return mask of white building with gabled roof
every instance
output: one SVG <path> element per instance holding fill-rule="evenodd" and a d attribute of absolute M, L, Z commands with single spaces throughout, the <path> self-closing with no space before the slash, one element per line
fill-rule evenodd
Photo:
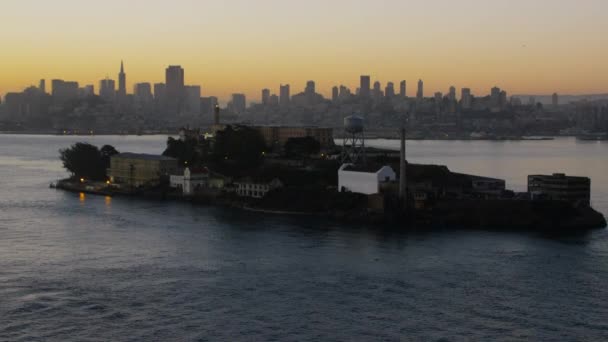
<path fill-rule="evenodd" d="M 389 166 L 376 167 L 372 166 L 363 167 L 350 164 L 343 164 L 338 171 L 338 188 L 340 192 L 350 192 L 370 195 L 379 193 L 380 191 L 381 184 L 385 183 L 396 182 L 396 172 Z"/>

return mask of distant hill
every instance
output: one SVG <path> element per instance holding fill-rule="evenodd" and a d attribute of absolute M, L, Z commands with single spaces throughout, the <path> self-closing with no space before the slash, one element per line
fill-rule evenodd
<path fill-rule="evenodd" d="M 608 93 L 603 94 L 599 94 L 577 95 L 559 95 L 559 104 L 566 104 L 586 99 L 590 101 L 597 100 L 608 100 Z M 527 104 L 530 97 L 535 97 L 536 102 L 548 105 L 552 104 L 552 95 L 513 95 L 513 97 L 521 99 L 522 103 Z"/>

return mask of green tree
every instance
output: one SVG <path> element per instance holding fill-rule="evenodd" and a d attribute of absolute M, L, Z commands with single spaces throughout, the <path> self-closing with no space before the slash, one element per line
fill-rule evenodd
<path fill-rule="evenodd" d="M 104 169 L 106 169 L 110 167 L 110 160 L 113 155 L 115 155 L 119 154 L 119 150 L 118 152 L 113 146 L 109 145 L 104 145 L 100 150 L 101 160 L 104 167 Z"/>
<path fill-rule="evenodd" d="M 306 158 L 314 154 L 318 154 L 320 151 L 320 143 L 313 137 L 308 136 L 306 137 L 289 138 L 285 144 L 285 154 L 289 157 L 295 157 Z"/>
<path fill-rule="evenodd" d="M 74 144 L 70 147 L 59 151 L 63 166 L 77 178 L 83 178 L 93 180 L 105 180 L 106 176 L 106 170 L 102 161 L 102 156 L 100 151 L 96 146 L 86 143 L 79 142 Z"/>
<path fill-rule="evenodd" d="M 264 139 L 258 130 L 245 126 L 235 126 L 237 127 L 228 126 L 225 130 L 217 132 L 215 144 L 213 150 L 214 157 L 218 160 L 226 160 L 234 162 L 240 166 L 249 167 L 255 167 L 261 163 L 266 147 Z"/>
<path fill-rule="evenodd" d="M 178 159 L 181 166 L 186 164 L 191 165 L 197 163 L 200 159 L 197 153 L 197 144 L 196 140 L 192 139 L 188 139 L 185 141 L 171 137 L 169 137 L 167 141 L 167 146 L 163 154 L 165 156 L 172 157 Z"/>

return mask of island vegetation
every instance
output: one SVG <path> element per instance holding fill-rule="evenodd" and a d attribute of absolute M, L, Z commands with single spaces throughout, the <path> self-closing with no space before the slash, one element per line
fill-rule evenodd
<path fill-rule="evenodd" d="M 98 181 L 105 181 L 107 178 L 106 171 L 110 166 L 110 157 L 119 153 L 112 145 L 103 145 L 100 150 L 97 146 L 83 142 L 78 142 L 68 147 L 59 151 L 61 160 L 65 169 L 69 171 L 75 179 L 86 179 Z"/>

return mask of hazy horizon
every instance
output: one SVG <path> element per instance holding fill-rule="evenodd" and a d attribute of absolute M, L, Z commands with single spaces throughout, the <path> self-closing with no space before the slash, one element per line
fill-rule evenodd
<path fill-rule="evenodd" d="M 4 1 L 1 14 L 3 54 L 0 66 L 0 96 L 38 83 L 41 78 L 47 79 L 48 88 L 52 78 L 78 81 L 81 85 L 93 84 L 98 92 L 99 81 L 107 76 L 116 80 L 121 60 L 125 61 L 128 92 L 138 82 L 163 82 L 165 66 L 177 64 L 184 67 L 186 84 L 201 85 L 203 96 L 214 95 L 225 101 L 231 93 L 244 92 L 250 101 L 258 101 L 262 87 L 278 94 L 279 83 L 290 84 L 292 94 L 301 92 L 307 80 L 316 80 L 318 92 L 328 96 L 333 86 L 343 84 L 355 90 L 363 73 L 383 83 L 408 80 L 408 95 L 414 95 L 416 81 L 423 78 L 427 97 L 436 91 L 446 92 L 449 86 L 470 87 L 475 94 L 486 95 L 495 84 L 513 94 L 552 94 L 577 95 L 607 92 L 608 24 L 604 18 L 608 5 L 605 1 L 591 0 L 564 3 L 542 0 L 531 3 L 521 0 L 507 2 L 472 0 L 464 0 L 457 3 L 445 0 L 428 3 L 389 0 L 372 2 L 356 1 L 338 1 L 327 3 L 317 0 L 300 3 L 270 0 L 252 2 L 243 0 L 221 1 L 129 1 L 107 0 L 95 7 L 73 0 L 46 2 L 30 0 Z"/>

